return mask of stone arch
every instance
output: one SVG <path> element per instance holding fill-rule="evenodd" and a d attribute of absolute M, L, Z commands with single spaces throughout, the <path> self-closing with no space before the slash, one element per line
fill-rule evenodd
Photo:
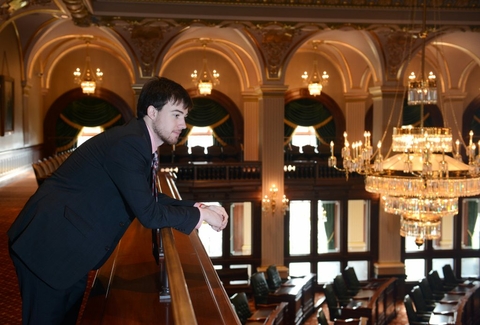
<path fill-rule="evenodd" d="M 66 92 L 54 101 L 47 112 L 44 121 L 44 146 L 43 150 L 44 156 L 48 156 L 54 154 L 56 150 L 55 138 L 56 136 L 56 123 L 62 111 L 72 102 L 89 95 L 85 95 L 79 87 Z M 94 95 L 90 95 L 104 100 L 117 108 L 122 117 L 126 122 L 135 117 L 134 116 L 133 109 L 119 96 L 110 90 L 103 88 L 97 88 Z"/>

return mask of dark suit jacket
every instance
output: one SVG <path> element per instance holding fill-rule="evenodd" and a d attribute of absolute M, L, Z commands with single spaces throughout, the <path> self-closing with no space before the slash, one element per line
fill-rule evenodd
<path fill-rule="evenodd" d="M 40 278 L 55 289 L 68 288 L 94 268 L 100 266 L 112 252 L 130 224 L 136 216 L 146 228 L 173 227 L 180 231 L 189 234 L 199 222 L 200 213 L 192 201 L 179 201 L 160 194 L 157 204 L 151 194 L 151 175 L 152 145 L 146 125 L 142 119 L 134 119 L 125 126 L 115 127 L 93 138 L 77 148 L 52 176 L 43 183 L 29 200 L 8 231 L 9 242 L 14 253 Z"/>

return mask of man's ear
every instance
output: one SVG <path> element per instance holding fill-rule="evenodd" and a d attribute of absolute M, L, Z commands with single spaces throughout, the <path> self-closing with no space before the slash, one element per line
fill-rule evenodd
<path fill-rule="evenodd" d="M 152 119 L 154 119 L 156 115 L 157 111 L 153 105 L 150 105 L 147 109 L 147 116 Z"/>

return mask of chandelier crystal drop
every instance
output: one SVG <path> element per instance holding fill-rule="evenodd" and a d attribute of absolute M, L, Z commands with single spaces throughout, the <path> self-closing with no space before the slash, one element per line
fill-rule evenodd
<path fill-rule="evenodd" d="M 90 58 L 88 48 L 89 50 L 89 41 L 86 44 L 86 53 L 85 66 L 83 72 L 78 67 L 74 72 L 74 82 L 80 85 L 84 94 L 90 95 L 94 93 L 97 85 L 103 81 L 103 73 L 98 67 L 93 74 L 90 64 Z"/>

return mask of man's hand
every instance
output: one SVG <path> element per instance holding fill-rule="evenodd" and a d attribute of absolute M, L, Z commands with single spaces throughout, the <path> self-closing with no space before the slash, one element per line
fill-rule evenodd
<path fill-rule="evenodd" d="M 204 204 L 200 204 L 199 207 L 202 219 L 207 223 L 216 231 L 220 231 L 224 229 L 228 223 L 228 215 L 223 207 L 214 205 L 208 206 Z"/>

